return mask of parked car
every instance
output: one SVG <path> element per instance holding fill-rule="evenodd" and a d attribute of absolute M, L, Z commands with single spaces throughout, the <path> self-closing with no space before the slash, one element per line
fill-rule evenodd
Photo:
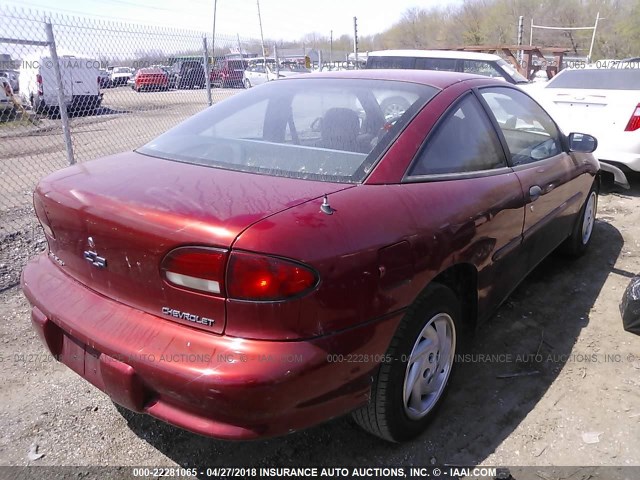
<path fill-rule="evenodd" d="M 369 52 L 366 64 L 366 69 L 416 69 L 446 71 L 454 71 L 475 74 L 503 80 L 512 84 L 525 84 L 529 81 L 522 75 L 508 62 L 497 55 L 483 53 L 460 51 L 434 50 L 384 50 Z"/>
<path fill-rule="evenodd" d="M 77 55 L 66 54 L 58 56 L 62 82 L 62 91 L 65 104 L 68 110 L 79 112 L 92 112 L 101 105 L 102 97 L 99 86 L 99 72 L 97 60 Z M 32 54 L 24 58 L 20 68 L 21 95 L 28 101 L 36 112 L 46 112 L 60 108 L 58 93 L 58 87 L 53 66 L 53 61 L 47 51 Z"/>
<path fill-rule="evenodd" d="M 153 68 L 141 68 L 136 73 L 132 87 L 135 91 L 139 92 L 143 90 L 149 90 L 153 91 L 166 90 L 168 87 L 168 75 L 160 68 Z"/>
<path fill-rule="evenodd" d="M 19 72 L 15 70 L 0 70 L 0 77 L 7 78 L 11 86 L 14 93 L 19 93 Z"/>
<path fill-rule="evenodd" d="M 243 74 L 242 83 L 246 89 L 248 88 L 281 78 L 284 78 L 297 75 L 304 73 L 310 73 L 310 70 L 294 62 L 284 62 L 277 67 L 275 60 L 272 62 L 266 61 L 266 68 L 264 62 L 258 63 L 254 63 L 246 68 Z"/>
<path fill-rule="evenodd" d="M 369 52 L 366 63 L 366 69 L 410 69 L 460 72 L 481 75 L 505 81 L 512 84 L 527 84 L 528 80 L 523 76 L 509 63 L 497 55 L 483 53 L 460 51 L 432 50 L 412 50 L 386 50 Z M 390 116 L 397 116 L 408 108 L 408 102 L 401 97 L 391 97 L 382 100 L 383 110 Z"/>
<path fill-rule="evenodd" d="M 98 83 L 100 88 L 108 88 L 112 86 L 111 78 L 110 77 L 110 73 L 106 70 L 104 69 L 100 69 L 98 73 Z"/>
<path fill-rule="evenodd" d="M 627 170 L 640 171 L 640 68 L 622 68 L 618 65 L 613 68 L 592 68 L 563 70 L 541 88 L 528 90 L 554 117 L 565 131 L 573 131 L 578 130 L 598 136 L 598 146 L 594 154 L 600 161 Z"/>
<path fill-rule="evenodd" d="M 242 59 L 223 58 L 218 60 L 213 66 L 210 75 L 211 84 L 222 88 L 233 87 L 239 88 L 243 87 L 243 74 L 247 66 L 247 62 Z"/>
<path fill-rule="evenodd" d="M 120 86 L 127 85 L 133 76 L 133 70 L 128 67 L 113 67 L 110 74 L 110 78 L 112 86 Z"/>
<path fill-rule="evenodd" d="M 462 343 L 476 324 L 488 318 L 532 269 L 558 246 L 571 255 L 581 255 L 591 243 L 599 188 L 598 163 L 591 154 L 597 140 L 586 134 L 563 135 L 551 117 L 524 92 L 505 82 L 457 73 L 395 70 L 335 72 L 300 75 L 247 90 L 215 104 L 137 150 L 70 167 L 42 179 L 34 193 L 34 207 L 46 235 L 49 251 L 30 261 L 22 275 L 22 289 L 32 306 L 32 324 L 47 348 L 58 359 L 123 406 L 204 435 L 229 439 L 248 439 L 289 433 L 353 411 L 357 422 L 375 435 L 398 442 L 422 433 L 441 402 Z M 376 99 L 380 92 L 413 100 L 408 110 L 390 124 Z"/>
<path fill-rule="evenodd" d="M 195 60 L 186 60 L 174 63 L 171 68 L 171 72 L 169 76 L 169 86 L 173 88 L 183 89 L 184 88 L 204 88 L 206 85 L 206 74 L 202 62 Z"/>

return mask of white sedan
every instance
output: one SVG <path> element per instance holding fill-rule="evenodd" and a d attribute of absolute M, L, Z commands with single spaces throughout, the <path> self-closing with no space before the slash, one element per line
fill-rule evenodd
<path fill-rule="evenodd" d="M 243 84 L 246 89 L 261 84 L 277 79 L 310 72 L 310 70 L 296 64 L 285 63 L 277 69 L 275 63 L 266 62 L 266 68 L 264 64 L 260 63 L 250 66 L 246 69 L 243 75 Z"/>
<path fill-rule="evenodd" d="M 610 171 L 608 165 L 616 165 L 625 169 L 640 172 L 640 69 L 638 64 L 621 62 L 613 68 L 601 68 L 567 69 L 562 71 L 546 84 L 537 88 L 524 88 L 528 93 L 539 101 L 555 119 L 565 132 L 579 131 L 595 136 L 599 142 L 594 154 L 604 164 L 602 169 Z"/>

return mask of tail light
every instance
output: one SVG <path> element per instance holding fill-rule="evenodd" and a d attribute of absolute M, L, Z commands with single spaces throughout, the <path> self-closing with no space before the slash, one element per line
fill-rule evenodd
<path fill-rule="evenodd" d="M 42 77 L 40 74 L 36 74 L 36 79 L 38 87 L 38 93 L 41 97 L 44 93 L 43 92 L 43 84 Z"/>
<path fill-rule="evenodd" d="M 639 129 L 640 127 L 640 104 L 638 104 L 635 109 L 634 112 L 630 118 L 627 125 L 625 129 L 625 131 L 634 131 Z"/>
<path fill-rule="evenodd" d="M 242 252 L 233 252 L 230 257 L 227 273 L 227 293 L 230 298 L 245 300 L 264 301 L 270 301 L 283 300 L 303 294 L 316 286 L 318 281 L 316 273 L 308 267 L 298 263 L 279 258 Z"/>
<path fill-rule="evenodd" d="M 227 250 L 203 247 L 181 247 L 169 252 L 162 262 L 161 269 L 163 277 L 169 284 L 181 288 L 240 300 L 261 301 L 278 301 L 298 296 L 314 288 L 318 282 L 318 277 L 314 270 L 297 262 L 269 256 L 244 252 L 233 252 L 229 254 Z"/>
<path fill-rule="evenodd" d="M 201 247 L 180 247 L 170 252 L 163 260 L 161 270 L 166 281 L 171 284 L 185 289 L 219 295 L 224 291 L 224 270 L 227 254 L 226 250 Z"/>

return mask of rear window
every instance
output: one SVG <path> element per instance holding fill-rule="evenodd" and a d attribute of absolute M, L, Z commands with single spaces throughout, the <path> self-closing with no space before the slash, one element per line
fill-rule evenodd
<path fill-rule="evenodd" d="M 547 83 L 546 88 L 595 89 L 628 90 L 640 90 L 640 69 L 586 69 L 582 70 L 565 70 Z"/>
<path fill-rule="evenodd" d="M 243 61 L 239 60 L 228 61 L 228 68 L 236 70 L 244 70 L 246 65 Z"/>
<path fill-rule="evenodd" d="M 389 145 L 408 122 L 439 90 L 434 87 L 405 82 L 358 79 L 296 79 L 268 83 L 246 91 L 210 107 L 140 148 L 139 153 L 169 160 L 239 171 L 331 182 L 357 183 L 363 180 Z M 387 104 L 391 98 L 399 108 L 382 110 L 381 105 Z"/>

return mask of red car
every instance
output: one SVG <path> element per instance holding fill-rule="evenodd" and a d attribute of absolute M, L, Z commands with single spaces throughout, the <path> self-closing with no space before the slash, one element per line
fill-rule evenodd
<path fill-rule="evenodd" d="M 134 79 L 133 89 L 138 92 L 145 90 L 157 91 L 162 90 L 166 90 L 168 87 L 168 77 L 165 71 L 160 68 L 148 67 L 150 68 L 142 68 L 136 72 Z"/>
<path fill-rule="evenodd" d="M 25 267 L 21 285 L 32 306 L 32 324 L 51 353 L 119 404 L 200 434 L 227 439 L 249 439 L 286 434 L 350 412 L 366 430 L 391 441 L 407 440 L 424 430 L 442 398 L 462 340 L 500 305 L 530 270 L 558 246 L 576 256 L 588 247 L 594 224 L 599 184 L 599 165 L 590 153 L 597 145 L 594 137 L 578 134 L 564 136 L 546 112 L 522 90 L 499 81 L 453 72 L 372 70 L 303 75 L 261 85 L 225 100 L 191 118 L 137 150 L 66 168 L 40 181 L 33 198 L 50 249 Z M 408 110 L 385 117 L 379 105 L 392 95 L 407 100 Z"/>

